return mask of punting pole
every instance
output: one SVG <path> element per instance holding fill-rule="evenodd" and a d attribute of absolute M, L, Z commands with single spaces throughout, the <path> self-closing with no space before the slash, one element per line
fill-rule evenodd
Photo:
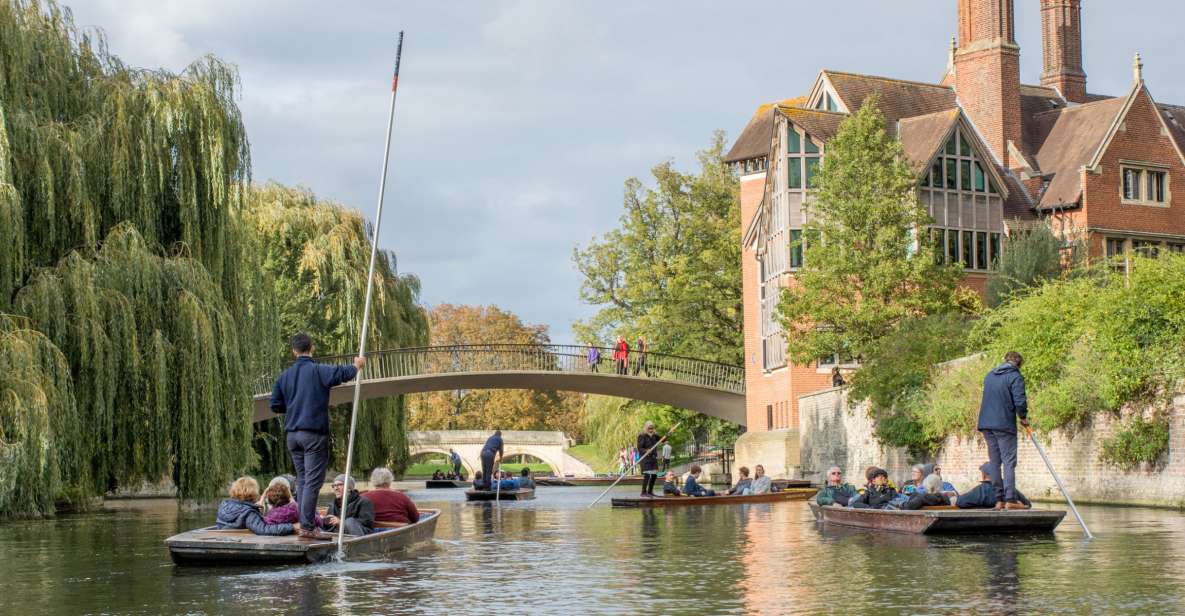
<path fill-rule="evenodd" d="M 396 97 L 404 32 L 400 30 L 398 40 L 394 71 L 391 87 L 390 107 L 375 220 L 374 227 L 374 235 L 372 243 L 368 269 L 367 287 L 362 321 L 358 356 L 365 357 L 370 310 L 372 305 L 373 283 L 381 225 L 385 187 L 388 169 L 390 144 L 394 118 Z M 360 400 L 361 374 L 355 380 L 345 471 L 347 483 L 343 490 L 342 502 L 337 541 L 339 557 L 343 555 L 344 530 L 349 495 L 348 480 L 351 471 L 353 446 L 355 441 L 356 421 Z"/>
<path fill-rule="evenodd" d="M 615 481 L 592 502 L 587 508 L 590 508 L 598 502 L 625 477 L 627 473 L 635 468 L 640 460 L 646 457 L 667 439 L 679 426 L 683 422 L 677 422 L 657 443 L 635 461 L 627 467 L 626 471 L 621 474 L 616 481 Z"/>
<path fill-rule="evenodd" d="M 496 463 L 493 471 L 496 488 L 496 499 L 495 497 L 496 506 L 500 506 L 500 486 L 501 482 L 500 473 L 501 456 L 499 456 Z"/>
<path fill-rule="evenodd" d="M 1026 432 L 1042 458 L 1047 468 L 1053 477 L 1062 494 L 1088 539 L 1094 539 L 1093 535 L 1085 523 L 1063 483 L 1053 467 L 1043 448 L 1035 437 L 1031 428 L 1025 425 Z"/>

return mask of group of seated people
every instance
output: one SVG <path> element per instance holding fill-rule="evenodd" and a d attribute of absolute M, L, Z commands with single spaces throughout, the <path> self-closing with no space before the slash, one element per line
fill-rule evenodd
<path fill-rule="evenodd" d="M 431 478 L 433 480 L 463 480 L 463 478 L 452 471 L 444 472 L 440 470 L 435 470 Z"/>
<path fill-rule="evenodd" d="M 337 476 L 331 484 L 335 499 L 324 512 L 316 514 L 314 522 L 318 531 L 336 532 L 342 524 L 348 535 L 365 535 L 374 532 L 376 527 L 399 526 L 419 521 L 419 513 L 414 503 L 404 494 L 391 488 L 394 476 L 390 469 L 379 467 L 372 472 L 369 491 L 362 492 L 356 491 L 354 479 L 343 474 Z M 296 483 L 293 475 L 281 475 L 272 479 L 261 495 L 257 481 L 249 476 L 240 477 L 231 486 L 228 498 L 223 500 L 218 509 L 216 523 L 217 529 L 247 529 L 258 535 L 289 535 L 299 530 L 299 506 L 290 488 Z M 346 515 L 342 516 L 341 505 L 343 494 L 348 491 L 349 495 Z"/>
<path fill-rule="evenodd" d="M 996 488 L 993 482 L 993 468 L 989 462 L 980 466 L 981 480 L 979 484 L 966 493 L 960 494 L 952 484 L 943 480 L 940 466 L 934 464 L 916 465 L 911 469 L 911 478 L 902 484 L 900 490 L 889 479 L 886 470 L 874 466 L 866 469 L 866 485 L 859 489 L 843 481 L 842 470 L 838 467 L 829 468 L 826 483 L 816 496 L 816 502 L 821 506 L 832 505 L 854 508 L 915 510 L 930 506 L 956 506 L 963 509 L 978 508 L 999 508 Z M 1017 498 L 1026 508 L 1031 507 L 1030 501 L 1017 490 Z"/>
<path fill-rule="evenodd" d="M 498 490 L 535 489 L 536 485 L 531 476 L 531 471 L 529 467 L 522 467 L 519 478 L 514 478 L 512 474 L 508 471 L 495 471 L 495 474 L 498 479 L 497 485 L 492 481 L 485 481 L 481 471 L 477 471 L 474 476 L 474 488 L 480 490 Z"/>
<path fill-rule="evenodd" d="M 679 488 L 677 478 L 673 471 L 668 471 L 664 478 L 663 491 L 664 496 L 691 496 L 695 497 L 716 496 L 716 492 L 699 484 L 699 479 L 702 473 L 700 465 L 692 465 L 684 481 L 682 489 Z M 765 473 L 764 467 L 759 464 L 755 466 L 754 477 L 750 478 L 750 470 L 743 466 L 738 469 L 740 477 L 736 484 L 726 491 L 726 495 L 752 495 L 765 494 L 776 490 L 771 480 Z"/>

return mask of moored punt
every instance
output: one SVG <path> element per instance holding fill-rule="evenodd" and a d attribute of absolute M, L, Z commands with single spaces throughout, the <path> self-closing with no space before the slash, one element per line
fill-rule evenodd
<path fill-rule="evenodd" d="M 472 482 L 466 481 L 447 479 L 430 479 L 425 481 L 425 487 L 430 489 L 449 488 L 468 488 L 472 487 Z"/>
<path fill-rule="evenodd" d="M 780 490 L 783 490 L 789 488 L 802 488 L 811 487 L 811 484 L 810 480 L 800 479 L 772 479 L 771 482 L 773 486 Z"/>
<path fill-rule="evenodd" d="M 247 565 L 315 563 L 330 559 L 337 551 L 336 536 L 331 540 L 302 539 L 294 535 L 278 536 L 256 535 L 247 529 L 219 530 L 212 526 L 178 534 L 166 539 L 172 560 L 179 565 Z M 415 524 L 377 528 L 375 532 L 364 536 L 347 535 L 343 545 L 346 558 L 363 558 L 382 557 L 420 542 L 431 540 L 441 511 L 433 509 L 422 509 L 420 519 Z"/>
<path fill-rule="evenodd" d="M 616 477 L 567 477 L 535 478 L 536 484 L 557 487 L 598 486 L 606 486 L 611 485 L 615 482 L 619 485 L 642 485 L 642 477 L 637 475 L 632 476 L 627 476 L 618 481 Z"/>
<path fill-rule="evenodd" d="M 465 492 L 467 501 L 520 500 L 529 500 L 535 498 L 535 490 L 528 488 L 518 488 L 520 489 L 495 491 L 491 490 L 482 490 L 470 489 Z"/>
<path fill-rule="evenodd" d="M 663 496 L 645 497 L 637 496 L 612 498 L 611 502 L 613 507 L 628 507 L 635 508 L 685 506 L 717 505 L 778 502 L 796 500 L 803 500 L 809 498 L 815 494 L 816 490 L 808 488 L 793 488 L 783 491 L 757 495 L 724 495 L 699 497 L 679 496 Z"/>
<path fill-rule="evenodd" d="M 893 510 L 858 509 L 835 506 L 820 506 L 811 501 L 810 506 L 816 518 L 825 524 L 904 533 L 931 534 L 955 533 L 982 534 L 1052 532 L 1065 516 L 1065 511 L 1040 509 L 1014 510 L 972 509 L 959 509 L 952 507 L 936 507 L 913 511 Z"/>

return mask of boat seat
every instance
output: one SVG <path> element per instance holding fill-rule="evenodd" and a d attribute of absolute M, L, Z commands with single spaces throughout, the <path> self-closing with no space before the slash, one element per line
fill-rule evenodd
<path fill-rule="evenodd" d="M 396 522 L 374 521 L 374 528 L 397 528 L 409 525 L 406 523 L 400 522 Z"/>

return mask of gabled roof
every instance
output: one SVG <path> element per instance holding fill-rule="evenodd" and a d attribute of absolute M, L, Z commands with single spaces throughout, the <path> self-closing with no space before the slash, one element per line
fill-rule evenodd
<path fill-rule="evenodd" d="M 1090 163 L 1120 113 L 1126 106 L 1129 96 L 1082 104 L 1040 114 L 1033 117 L 1033 121 L 1049 124 L 1048 131 L 1035 155 L 1036 162 L 1041 172 L 1047 176 L 1049 183 L 1036 206 L 1040 209 L 1079 203 L 1082 190 L 1080 169 Z"/>
<path fill-rule="evenodd" d="M 790 106 L 778 105 L 776 109 L 777 113 L 787 118 L 809 134 L 823 141 L 829 140 L 837 133 L 839 126 L 849 115 L 844 113 L 816 110 Z"/>
<path fill-rule="evenodd" d="M 727 163 L 767 156 L 773 129 L 773 111 L 775 106 L 792 106 L 801 104 L 805 102 L 805 97 L 797 97 L 775 102 L 765 103 L 759 106 L 723 160 Z"/>
<path fill-rule="evenodd" d="M 880 95 L 880 109 L 885 118 L 887 126 L 892 127 L 902 118 L 919 116 L 955 108 L 957 104 L 954 90 L 950 86 L 828 70 L 823 70 L 816 84 L 816 90 L 824 76 L 847 109 L 855 111 L 860 108 L 866 98 L 875 93 Z"/>
<path fill-rule="evenodd" d="M 928 167 L 936 152 L 942 147 L 958 117 L 959 113 L 956 108 L 919 116 L 901 119 L 898 126 L 899 137 L 910 165 L 919 174 Z"/>

